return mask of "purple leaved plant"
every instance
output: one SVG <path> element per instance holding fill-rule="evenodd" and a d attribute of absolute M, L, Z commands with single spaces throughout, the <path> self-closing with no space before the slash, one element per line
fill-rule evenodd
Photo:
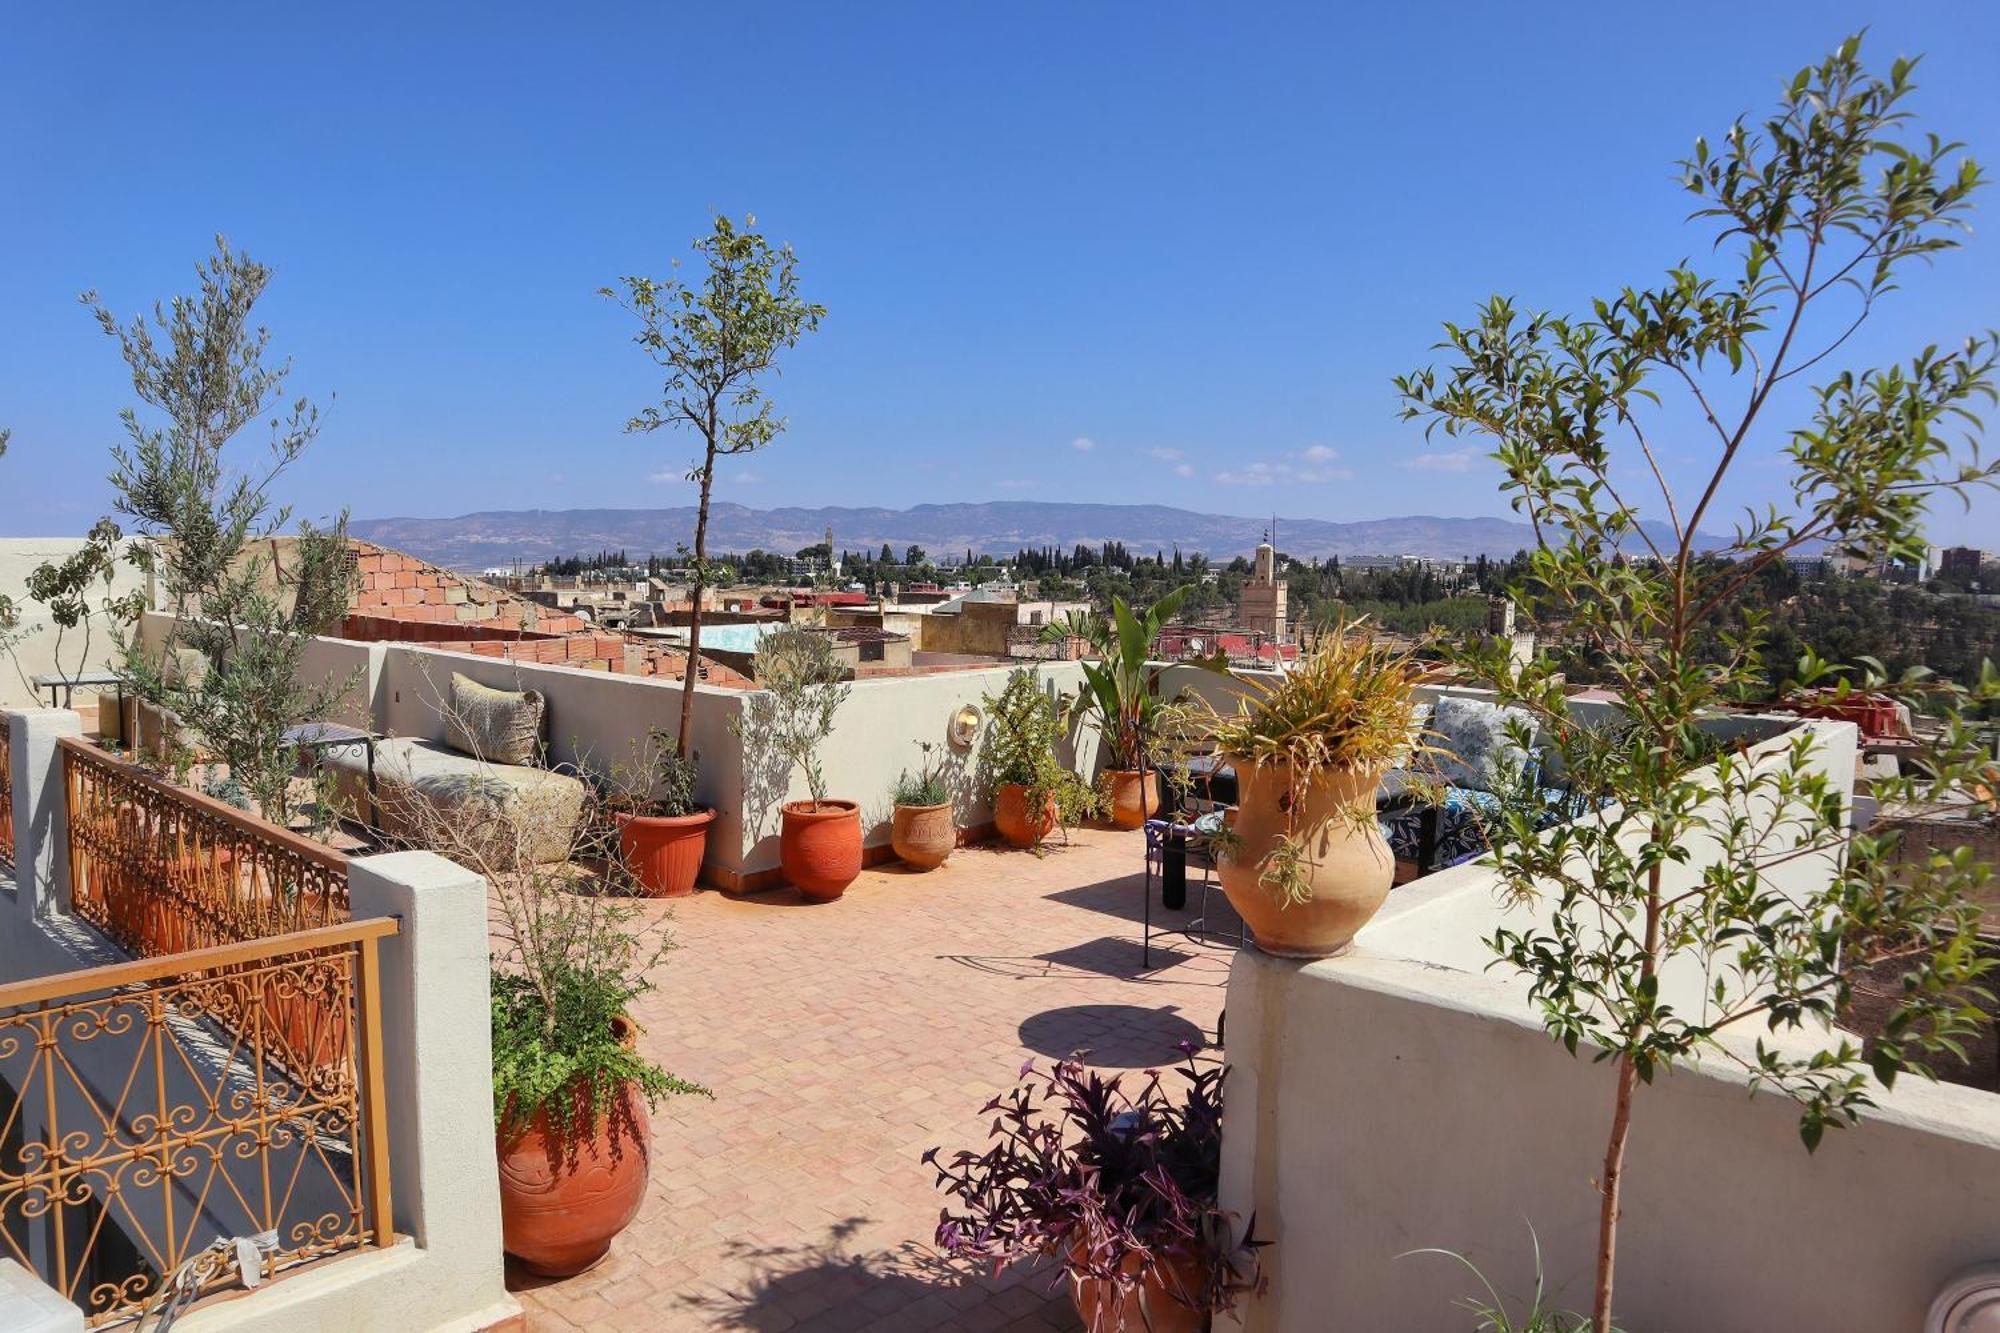
<path fill-rule="evenodd" d="M 1018 1086 L 988 1102 L 982 1112 L 994 1116 L 984 1152 L 960 1150 L 945 1161 L 934 1147 L 921 1160 L 937 1169 L 939 1185 L 954 1202 L 941 1212 L 935 1240 L 948 1255 L 991 1262 L 995 1273 L 1016 1261 L 1054 1255 L 1071 1279 L 1096 1282 L 1121 1296 L 1150 1281 L 1180 1304 L 1207 1315 L 1232 1309 L 1239 1295 L 1262 1288 L 1253 1222 L 1237 1240 L 1233 1217 L 1217 1204 L 1224 1068 L 1185 1042 L 1172 1084 L 1160 1070 L 1146 1070 L 1129 1094 L 1123 1076 L 1104 1077 L 1074 1061 L 1059 1062 L 1045 1072 L 1025 1063 Z"/>

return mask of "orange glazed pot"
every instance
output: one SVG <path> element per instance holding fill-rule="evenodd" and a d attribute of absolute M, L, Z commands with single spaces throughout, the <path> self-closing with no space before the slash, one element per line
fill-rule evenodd
<path fill-rule="evenodd" d="M 1179 1294 L 1199 1303 L 1206 1283 L 1207 1269 L 1199 1260 L 1180 1254 L 1168 1255 L 1141 1276 L 1137 1285 L 1121 1292 L 1114 1283 L 1079 1275 L 1082 1245 L 1073 1242 L 1069 1251 L 1071 1264 L 1069 1275 L 1072 1299 L 1087 1333 L 1202 1333 L 1208 1322 L 1200 1310 L 1175 1298 Z M 1140 1256 L 1128 1254 L 1120 1268 L 1128 1274 L 1141 1272 Z"/>
<path fill-rule="evenodd" d="M 995 825 L 1004 840 L 1014 847 L 1025 848 L 1036 846 L 1056 828 L 1059 821 L 1059 812 L 1053 793 L 1047 798 L 1039 819 L 1031 820 L 1027 808 L 1027 789 L 1024 784 L 1004 783 L 997 787 L 995 795 Z"/>
<path fill-rule="evenodd" d="M 1108 773 L 1108 784 L 1110 789 L 1111 821 L 1116 828 L 1139 829 L 1160 807 L 1158 770 L 1150 768 L 1145 771 L 1143 784 L 1140 770 L 1113 770 Z"/>
<path fill-rule="evenodd" d="M 613 1240 L 635 1217 L 645 1196 L 650 1152 L 650 1129 L 645 1101 L 636 1083 L 626 1083 L 612 1100 L 606 1115 L 595 1119 L 587 1133 L 568 1145 L 557 1141 L 544 1110 L 498 1143 L 503 1246 L 537 1276 L 568 1277 L 592 1267 L 607 1254 Z M 573 1094 L 576 1117 L 589 1120 L 589 1090 L 579 1087 Z"/>
<path fill-rule="evenodd" d="M 845 800 L 809 801 L 790 802 L 783 806 L 780 849 L 781 866 L 787 880 L 808 897 L 822 902 L 837 899 L 862 870 L 862 841 L 858 803 Z"/>
<path fill-rule="evenodd" d="M 705 853 L 707 829 L 717 816 L 713 808 L 685 816 L 642 816 L 619 813 L 615 815 L 621 855 L 648 897 L 684 897 L 693 893 Z"/>

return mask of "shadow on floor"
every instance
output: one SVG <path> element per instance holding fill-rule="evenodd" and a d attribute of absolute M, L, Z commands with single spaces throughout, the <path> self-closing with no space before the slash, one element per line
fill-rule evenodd
<path fill-rule="evenodd" d="M 986 1299 L 988 1291 L 969 1268 L 920 1245 L 908 1244 L 896 1251 L 850 1252 L 848 1242 L 868 1219 L 853 1217 L 832 1225 L 826 1239 L 809 1245 L 765 1246 L 733 1241 L 725 1250 L 728 1259 L 754 1270 L 736 1286 L 716 1285 L 707 1291 L 676 1297 L 680 1309 L 709 1315 L 709 1327 L 775 1333 L 779 1330 L 870 1327 L 894 1319 L 900 1328 L 948 1324 L 960 1310 Z"/>
<path fill-rule="evenodd" d="M 1204 1046 L 1211 1044 L 1204 1030 L 1178 1013 L 1176 1007 L 1147 1008 L 1139 1005 L 1075 1005 L 1047 1010 L 1028 1017 L 1017 1031 L 1022 1045 L 1052 1059 L 1080 1058 L 1090 1065 L 1106 1068 L 1147 1068 L 1175 1063 L 1182 1043 Z"/>

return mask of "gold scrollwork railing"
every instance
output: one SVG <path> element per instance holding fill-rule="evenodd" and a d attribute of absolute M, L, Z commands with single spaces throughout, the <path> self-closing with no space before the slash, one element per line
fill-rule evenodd
<path fill-rule="evenodd" d="M 63 738 L 71 910 L 137 957 L 158 957 L 329 925 L 348 918 L 346 856 L 205 795 L 174 786 L 77 738 Z"/>
<path fill-rule="evenodd" d="M 0 716 L 0 861 L 12 866 L 15 862 L 15 837 L 13 823 L 13 794 L 11 760 L 11 729 L 5 718 Z"/>
<path fill-rule="evenodd" d="M 391 1243 L 390 1181 L 380 1022 L 377 941 L 399 930 L 393 919 L 372 919 L 250 942 L 0 986 L 0 1248 L 83 1309 L 93 1328 L 137 1319 L 186 1264 L 198 1295 L 241 1283 L 239 1237 L 251 1243 L 262 1278 L 338 1252 Z"/>

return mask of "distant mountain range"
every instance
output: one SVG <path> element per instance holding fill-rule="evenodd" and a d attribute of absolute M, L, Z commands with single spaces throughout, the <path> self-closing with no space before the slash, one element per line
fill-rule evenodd
<path fill-rule="evenodd" d="M 1120 541 L 1136 554 L 1177 549 L 1224 560 L 1252 552 L 1269 527 L 1269 519 L 1201 513 L 1167 506 L 997 501 L 980 503 L 925 504 L 906 509 L 843 507 L 755 509 L 725 502 L 712 505 L 709 541 L 712 552 L 772 551 L 787 554 L 821 542 L 830 527 L 836 548 L 855 551 L 919 545 L 934 557 L 974 554 L 1010 555 L 1020 549 Z M 494 511 L 449 518 L 356 519 L 349 524 L 352 535 L 448 566 L 475 569 L 608 549 L 627 551 L 634 560 L 651 553 L 670 555 L 691 539 L 697 511 L 687 508 Z M 1534 543 L 1528 524 L 1500 518 L 1457 518 L 1415 515 L 1350 522 L 1279 518 L 1278 546 L 1295 558 L 1407 555 L 1446 559 L 1508 556 Z"/>

